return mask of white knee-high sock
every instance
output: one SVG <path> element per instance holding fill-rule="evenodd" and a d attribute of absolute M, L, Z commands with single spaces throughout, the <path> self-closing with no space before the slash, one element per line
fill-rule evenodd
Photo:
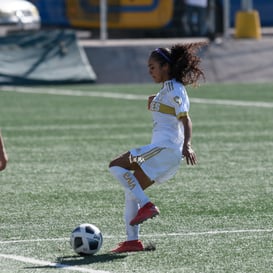
<path fill-rule="evenodd" d="M 137 201 L 130 191 L 126 189 L 125 190 L 125 202 L 124 219 L 126 228 L 127 240 L 129 241 L 134 240 L 138 240 L 139 236 L 139 233 L 140 225 L 131 226 L 130 223 L 130 222 L 136 215 L 138 211 L 139 207 L 139 205 Z"/>
<path fill-rule="evenodd" d="M 109 169 L 111 173 L 116 179 L 120 181 L 124 188 L 129 190 L 133 195 L 136 199 L 137 201 L 140 205 L 140 207 L 142 207 L 147 203 L 149 202 L 149 199 L 144 192 L 135 176 L 134 176 L 132 172 L 124 168 L 118 166 L 114 166 L 109 168 Z"/>

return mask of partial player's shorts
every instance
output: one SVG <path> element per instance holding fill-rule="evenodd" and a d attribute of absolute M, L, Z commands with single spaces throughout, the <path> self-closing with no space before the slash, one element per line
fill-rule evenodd
<path fill-rule="evenodd" d="M 131 161 L 138 163 L 141 168 L 148 177 L 153 181 L 158 183 L 162 183 L 168 180 L 173 177 L 176 173 L 181 163 L 182 155 L 180 151 L 169 148 L 155 146 L 153 143 L 148 145 L 136 148 L 130 150 L 131 156 Z"/>

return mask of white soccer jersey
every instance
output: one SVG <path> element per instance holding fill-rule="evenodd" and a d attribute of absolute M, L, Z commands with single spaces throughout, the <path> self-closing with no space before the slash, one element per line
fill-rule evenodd
<path fill-rule="evenodd" d="M 151 143 L 161 147 L 165 147 L 177 149 L 181 151 L 183 146 L 184 140 L 184 130 L 183 125 L 179 118 L 183 116 L 187 116 L 189 111 L 190 105 L 188 96 L 185 88 L 182 83 L 178 82 L 174 79 L 164 82 L 163 88 L 159 91 L 153 100 L 150 105 L 150 110 L 152 111 L 153 121 L 153 128 L 152 139 Z"/>

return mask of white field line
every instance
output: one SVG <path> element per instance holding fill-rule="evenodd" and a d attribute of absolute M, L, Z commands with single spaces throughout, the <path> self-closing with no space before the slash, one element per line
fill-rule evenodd
<path fill-rule="evenodd" d="M 204 231 L 196 232 L 174 233 L 146 234 L 139 236 L 145 238 L 151 238 L 170 237 L 175 237 L 204 236 L 216 235 L 229 234 L 237 234 L 258 233 L 273 233 L 273 229 L 241 229 L 237 230 L 218 230 Z M 14 240 L 0 241 L 0 245 L 2 244 L 23 243 L 39 242 L 50 241 L 67 241 L 70 239 L 68 238 L 38 238 L 38 239 L 16 240 Z M 124 237 L 123 236 L 107 235 L 102 236 L 109 239 L 114 238 Z"/>
<path fill-rule="evenodd" d="M 63 96 L 69 96 L 90 97 L 94 97 L 111 98 L 115 99 L 136 100 L 142 100 L 147 99 L 147 96 L 143 95 L 127 94 L 107 92 L 94 91 L 91 92 L 87 91 L 63 89 L 58 89 L 46 88 L 48 89 L 41 88 L 21 87 L 17 87 L 3 86 L 0 89 L 1 91 L 5 91 L 21 93 L 40 94 L 56 95 Z"/>
<path fill-rule="evenodd" d="M 24 87 L 2 86 L 0 89 L 1 91 L 5 91 L 22 93 L 43 94 L 69 96 L 92 97 L 110 98 L 114 99 L 137 100 L 147 100 L 147 95 L 142 95 L 123 93 L 100 92 L 100 91 L 94 92 L 75 90 L 46 88 L 48 89 L 40 88 Z M 189 100 L 193 103 L 206 104 L 233 106 L 258 107 L 265 108 L 273 108 L 273 103 L 269 102 L 252 101 L 230 100 L 212 99 L 196 98 L 192 98 Z"/>
<path fill-rule="evenodd" d="M 191 103 L 208 104 L 218 105 L 235 106 L 253 107 L 268 108 L 273 108 L 273 103 L 267 102 L 253 101 L 249 101 L 231 100 L 227 100 L 213 99 L 195 98 L 190 98 Z"/>
<path fill-rule="evenodd" d="M 71 270 L 79 272 L 96 273 L 110 273 L 110 272 L 85 268 L 77 266 L 70 265 L 59 263 L 53 263 L 53 262 L 36 259 L 22 256 L 7 254 L 0 254 L 0 259 L 7 259 L 36 265 L 45 266 L 62 269 Z M 226 234 L 236 234 L 259 233 L 272 233 L 273 229 L 244 229 L 240 230 L 216 230 L 200 232 L 175 233 L 165 234 L 167 233 L 157 234 L 152 234 L 142 235 L 141 237 L 155 238 L 158 237 L 175 237 L 202 236 L 206 236 Z M 65 241 L 69 238 L 52 238 L 50 239 L 38 239 L 20 240 L 0 241 L 0 244 L 23 243 L 39 242 L 46 241 Z M 107 235 L 103 238 L 115 238 L 119 236 L 111 236 Z"/>
<path fill-rule="evenodd" d="M 61 263 L 53 263 L 49 261 L 46 261 L 32 258 L 21 256 L 6 254 L 1 254 L 0 252 L 0 258 L 5 259 L 27 263 L 41 266 L 45 266 L 55 268 L 70 270 L 79 272 L 94 273 L 110 273 L 109 271 L 105 271 L 97 270 L 90 269 L 77 266 L 63 264 Z"/>

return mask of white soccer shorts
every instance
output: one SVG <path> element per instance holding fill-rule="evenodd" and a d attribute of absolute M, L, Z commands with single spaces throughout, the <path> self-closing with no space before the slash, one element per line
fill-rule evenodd
<path fill-rule="evenodd" d="M 159 147 L 153 144 L 148 145 L 137 148 L 131 149 L 130 152 L 132 157 L 131 158 L 132 161 L 138 163 L 141 168 L 148 177 L 153 181 L 158 183 L 162 183 L 168 180 L 173 177 L 176 173 L 181 163 L 182 159 L 182 155 L 180 151 L 169 148 Z"/>

